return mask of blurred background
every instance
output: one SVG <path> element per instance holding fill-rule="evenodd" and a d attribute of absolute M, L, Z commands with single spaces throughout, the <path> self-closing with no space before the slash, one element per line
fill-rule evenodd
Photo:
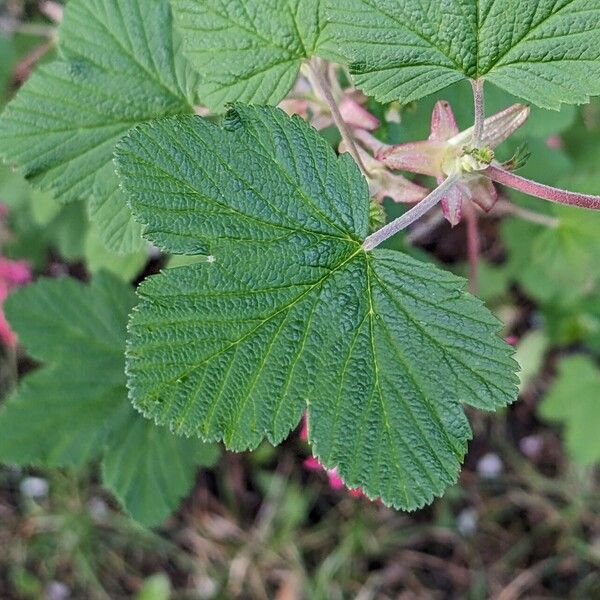
<path fill-rule="evenodd" d="M 334 473 L 327 473 L 313 460 L 299 430 L 277 449 L 265 444 L 253 453 L 223 453 L 215 468 L 199 472 L 194 489 L 175 514 L 152 532 L 123 515 L 113 497 L 101 487 L 96 463 L 80 471 L 27 469 L 0 466 L 0 599 L 156 599 L 179 598 L 320 599 L 555 598 L 600 598 L 600 371 L 600 216 L 501 191 L 501 201 L 489 214 L 478 214 L 480 253 L 476 286 L 480 295 L 505 324 L 504 335 L 514 347 L 522 369 L 519 402 L 496 414 L 469 413 L 474 435 L 459 482 L 431 506 L 411 514 L 396 512 L 345 489 Z M 159 270 L 169 259 L 152 251 L 117 257 L 103 248 L 81 202 L 63 206 L 32 188 L 14 170 L 0 164 L 0 290 L 2 299 L 17 285 L 37 276 L 72 276 L 84 281 L 100 269 L 109 269 L 133 283 Z M 531 153 L 521 173 L 543 182 L 600 195 L 600 100 L 555 112 L 534 109 L 527 124 L 499 150 L 500 156 Z M 38 64 L 52 59 L 62 2 L 0 0 L 0 111 Z M 388 144 L 427 138 L 433 103 L 442 97 L 450 102 L 462 129 L 473 121 L 469 86 L 457 85 L 432 98 L 405 107 L 368 102 L 364 107 L 380 120 L 374 135 Z M 390 245 L 466 276 L 469 272 L 466 225 L 451 227 L 435 212 Z M 9 394 L 19 376 L 34 367 L 2 321 L 0 363 L 0 402 Z M 489 114 L 517 101 L 501 91 L 488 89 Z M 383 202 L 389 216 L 395 216 L 405 209 L 388 198 Z M 322 130 L 334 146 L 340 142 L 336 130 L 324 122 Z M 22 281 L 14 281 L 15 264 L 26 270 Z"/>

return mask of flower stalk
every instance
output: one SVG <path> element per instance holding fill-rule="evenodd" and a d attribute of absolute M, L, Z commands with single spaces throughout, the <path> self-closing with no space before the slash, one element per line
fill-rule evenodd
<path fill-rule="evenodd" d="M 363 175 L 369 179 L 369 173 L 359 153 L 352 135 L 341 113 L 331 90 L 331 87 L 324 74 L 322 69 L 322 65 L 319 59 L 313 59 L 307 63 L 307 76 L 311 85 L 316 92 L 325 100 L 328 105 L 335 123 L 341 135 L 347 149 L 357 164 Z"/>
<path fill-rule="evenodd" d="M 506 170 L 497 164 L 492 164 L 482 173 L 493 181 L 535 197 L 547 200 L 551 202 L 591 209 L 600 210 L 600 197 L 592 195 L 578 193 L 556 188 L 530 180 Z"/>
<path fill-rule="evenodd" d="M 435 189 L 419 203 L 411 209 L 396 219 L 366 238 L 363 244 L 364 251 L 370 251 L 381 244 L 384 241 L 409 226 L 424 215 L 444 198 L 451 189 L 456 185 L 460 178 L 460 174 L 456 173 L 447 178 Z"/>

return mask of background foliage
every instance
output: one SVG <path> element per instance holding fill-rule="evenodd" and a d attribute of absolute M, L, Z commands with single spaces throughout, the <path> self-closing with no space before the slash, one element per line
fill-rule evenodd
<path fill-rule="evenodd" d="M 512 336 L 522 368 L 520 402 L 493 416 L 468 412 L 474 435 L 459 483 L 432 506 L 410 514 L 399 513 L 331 486 L 332 475 L 302 467 L 302 458 L 310 455 L 306 443 L 294 432 L 278 450 L 264 444 L 251 454 L 223 454 L 214 469 L 197 471 L 194 465 L 206 462 L 178 439 L 164 470 L 185 455 L 183 482 L 165 505 L 138 506 L 127 476 L 148 477 L 149 497 L 162 488 L 158 472 L 144 473 L 143 459 L 157 448 L 159 432 L 126 408 L 114 424 L 93 413 L 66 415 L 80 426 L 87 418 L 104 439 L 85 438 L 90 452 L 73 456 L 53 445 L 51 413 L 36 415 L 42 431 L 26 444 L 32 454 L 24 460 L 78 468 L 1 467 L 0 472 L 0 595 L 4 598 L 107 598 L 144 597 L 361 598 L 431 597 L 516 598 L 537 596 L 587 598 L 600 594 L 599 448 L 596 431 L 600 423 L 600 276 L 599 215 L 566 208 L 553 208 L 516 194 L 510 197 L 520 208 L 547 217 L 535 223 L 498 210 L 480 220 L 484 262 L 481 266 L 480 293 L 505 324 L 504 334 Z M 34 308 L 44 306 L 37 294 L 66 294 L 58 320 L 71 330 L 102 309 L 102 290 L 113 290 L 125 305 L 131 305 L 129 283 L 178 261 L 128 242 L 128 220 L 106 225 L 101 214 L 106 203 L 123 201 L 105 166 L 124 126 L 118 123 L 90 139 L 84 194 L 74 193 L 70 203 L 58 204 L 48 193 L 37 191 L 7 166 L 0 167 L 0 198 L 9 210 L 2 236 L 4 257 L 29 260 L 36 276 L 47 276 L 40 287 L 16 292 L 7 305 L 8 316 L 28 351 L 4 352 L 1 363 L 4 401 L 18 373 L 24 380 L 12 410 L 17 410 L 37 386 L 66 386 L 72 377 L 86 378 L 86 354 L 73 342 L 68 364 L 54 363 L 55 349 L 46 346 Z M 65 60 L 91 59 L 96 70 L 124 63 L 130 79 L 116 90 L 132 117 L 129 126 L 153 116 L 192 111 L 196 102 L 182 64 L 176 64 L 168 82 L 146 77 L 154 61 L 167 58 L 181 42 L 155 31 L 141 65 L 128 63 L 127 50 L 118 56 L 89 49 L 85 39 L 57 52 L 49 41 L 56 27 L 37 3 L 8 0 L 0 7 L 0 106 L 6 102 L 30 74 L 34 61 L 48 66 L 30 80 L 46 113 L 64 123 L 89 124 L 90 112 L 74 97 L 75 107 L 51 106 Z M 528 124 L 500 152 L 508 158 L 525 139 L 533 156 L 521 172 L 549 184 L 600 194 L 600 101 L 579 108 L 566 106 L 556 113 L 534 108 Z M 427 137 L 432 106 L 440 97 L 451 102 L 462 128 L 472 121 L 470 86 L 461 83 L 403 107 L 371 101 L 368 108 L 383 120 L 377 134 L 389 144 Z M 450 228 L 434 219 L 387 244 L 465 275 L 465 227 Z M 204 83 L 207 103 L 216 108 L 241 93 L 251 100 L 259 92 L 275 102 L 286 92 L 260 82 L 240 90 L 224 76 Z M 285 78 L 276 70 L 272 79 L 292 85 L 301 59 L 315 52 L 327 56 L 336 45 L 316 35 L 316 29 L 304 33 L 285 61 Z M 0 429 L 0 454 L 5 463 L 18 462 L 13 453 L 19 430 L 7 408 Z M 92 390 L 124 403 L 122 372 L 109 358 L 101 361 L 107 389 Z M 491 113 L 515 101 L 507 92 L 489 86 L 488 109 Z M 13 147 L 35 166 L 41 159 L 40 147 L 16 138 Z M 168 16 L 153 14 L 158 3 L 141 16 L 151 26 L 168 27 Z M 141 520 L 161 526 L 152 533 L 124 515 L 123 504 Z M 232 63 L 254 82 L 247 62 L 233 54 Z M 203 48 L 191 48 L 199 65 L 207 60 Z M 165 519 L 180 496 L 188 494 L 178 512 Z M 94 14 L 78 14 L 85 26 L 95 26 Z M 150 96 L 155 100 L 152 111 L 135 99 Z M 385 207 L 392 216 L 402 209 L 388 200 Z M 112 334 L 124 340 L 124 318 Z M 336 132 L 330 127 L 324 136 L 336 145 Z M 50 120 L 35 119 L 35 129 L 45 127 Z M 70 315 L 67 306 L 75 306 L 82 314 Z M 59 170 L 62 155 L 51 153 Z M 561 92 L 546 100 L 554 106 Z M 168 47 L 151 45 L 169 39 Z M 137 93 L 121 97 L 123 88 Z M 114 86 L 114 72 L 105 82 Z"/>

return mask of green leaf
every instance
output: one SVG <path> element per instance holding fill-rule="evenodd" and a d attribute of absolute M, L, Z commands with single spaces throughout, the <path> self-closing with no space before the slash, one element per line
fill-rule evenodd
<path fill-rule="evenodd" d="M 139 228 L 132 222 L 123 197 L 118 190 L 111 162 L 115 143 L 134 125 L 162 116 L 193 112 L 197 79 L 179 52 L 179 43 L 173 36 L 168 0 L 73 0 L 68 3 L 60 30 L 61 59 L 37 70 L 0 117 L 0 145 L 3 159 L 19 166 L 30 180 L 42 189 L 50 191 L 62 202 L 92 198 L 91 215 L 100 223 L 105 243 L 114 251 L 129 252 L 140 248 Z"/>
<path fill-rule="evenodd" d="M 171 584 L 168 576 L 162 573 L 158 573 L 145 580 L 143 585 L 139 592 L 135 596 L 134 600 L 169 600 L 171 597 Z"/>
<path fill-rule="evenodd" d="M 600 226 L 600 215 L 594 212 L 561 205 L 545 205 L 537 201 L 536 209 L 544 210 L 557 221 L 556 227 L 535 224 L 515 218 L 507 219 L 502 225 L 502 236 L 507 248 L 509 257 L 508 269 L 529 295 L 541 303 L 568 304 L 577 300 L 600 284 L 600 272 L 597 265 L 600 260 L 600 240 L 598 233 Z M 584 193 L 600 193 L 600 180 L 596 174 L 584 173 L 558 181 L 567 188 Z M 541 175 L 544 164 L 538 166 Z"/>
<path fill-rule="evenodd" d="M 515 360 L 520 364 L 520 371 L 519 376 L 520 380 L 519 393 L 522 393 L 527 387 L 538 375 L 543 365 L 545 356 L 548 349 L 549 343 L 548 339 L 544 331 L 540 330 L 534 330 L 524 335 L 519 341 L 515 355 Z"/>
<path fill-rule="evenodd" d="M 317 54 L 325 53 L 326 40 L 323 34 L 325 24 L 321 0 L 234 0 L 226 2 L 219 0 L 171 0 L 176 22 L 183 35 L 184 49 L 191 63 L 204 77 L 200 90 L 203 102 L 215 110 L 221 110 L 227 103 L 235 101 L 259 104 L 276 104 L 285 97 L 295 82 L 302 62 Z"/>
<path fill-rule="evenodd" d="M 145 419 L 127 405 L 126 414 L 119 424 L 115 423 L 113 437 L 116 441 L 105 454 L 102 463 L 103 482 L 119 499 L 131 515 L 146 525 L 159 525 L 178 506 L 182 498 L 188 494 L 194 482 L 198 466 L 213 466 L 219 458 L 219 446 L 203 443 L 196 439 L 181 438 Z M 120 400 L 123 404 L 123 393 Z"/>
<path fill-rule="evenodd" d="M 3 58 L 0 64 L 0 106 L 4 105 L 6 92 L 9 85 L 12 73 L 12 69 L 14 65 L 15 55 L 16 54 L 13 41 L 2 33 L 0 31 L 0 54 Z"/>
<path fill-rule="evenodd" d="M 400 135 L 396 134 L 388 143 L 401 143 L 427 138 L 431 131 L 431 115 L 437 101 L 442 100 L 450 103 L 460 130 L 467 129 L 473 125 L 473 99 L 471 87 L 467 81 L 462 81 L 436 92 L 417 102 L 403 107 L 401 123 L 395 126 Z M 538 138 L 545 144 L 548 137 L 563 132 L 573 125 L 577 115 L 577 108 L 573 106 L 563 105 L 559 111 L 547 110 L 533 106 L 525 124 L 512 134 L 509 141 Z M 523 103 L 524 99 L 512 95 L 489 83 L 485 88 L 485 96 L 486 114 L 492 115 L 516 103 Z M 531 150 L 535 153 L 537 146 L 536 139 Z"/>
<path fill-rule="evenodd" d="M 540 405 L 540 415 L 546 419 L 563 423 L 565 428 L 565 439 L 568 452 L 574 460 L 585 466 L 590 466 L 600 461 L 600 439 L 598 435 L 598 423 L 600 419 L 600 373 L 597 366 L 590 358 L 583 356 L 574 356 L 563 359 L 559 364 L 559 374 L 548 394 Z"/>
<path fill-rule="evenodd" d="M 595 0 L 445 0 L 346 0 L 327 0 L 326 12 L 332 24 L 330 34 L 339 44 L 338 50 L 350 63 L 358 85 L 368 93 L 383 101 L 400 99 L 404 103 L 416 100 L 463 79 L 486 79 L 507 91 L 541 107 L 558 109 L 561 103 L 577 104 L 587 102 L 590 95 L 600 94 L 600 4 Z"/>
<path fill-rule="evenodd" d="M 159 524 L 177 505 L 180 498 L 187 493 L 193 483 L 197 465 L 209 463 L 215 458 L 215 449 L 200 442 L 179 438 L 147 421 L 133 409 L 127 400 L 124 370 L 125 333 L 127 317 L 135 302 L 133 290 L 112 276 L 101 272 L 88 287 L 68 278 L 58 280 L 46 279 L 13 293 L 6 303 L 7 316 L 13 328 L 31 356 L 46 365 L 26 376 L 0 413 L 0 461 L 28 465 L 79 467 L 96 458 L 102 458 L 104 481 L 136 519 L 148 525 Z"/>
<path fill-rule="evenodd" d="M 290 118 L 277 109 L 238 106 L 228 114 L 223 128 L 198 117 L 168 119 L 139 127 L 118 145 L 116 161 L 136 219 L 145 224 L 145 236 L 172 253 L 209 253 L 206 262 L 170 269 L 145 281 L 138 291 L 142 302 L 131 317 L 126 364 L 132 401 L 144 413 L 178 432 L 223 441 L 232 449 L 256 448 L 264 437 L 277 444 L 286 437 L 307 409 L 312 449 L 326 467 L 336 467 L 349 486 L 358 486 L 392 506 L 413 509 L 430 501 L 455 480 L 471 432 L 460 402 L 490 410 L 513 401 L 517 387 L 511 349 L 496 335 L 500 325 L 478 300 L 463 291 L 464 280 L 395 251 L 382 250 L 366 253 L 361 247 L 368 228 L 369 195 L 367 184 L 347 153 L 337 157 L 327 142 L 300 118 Z"/>
<path fill-rule="evenodd" d="M 87 269 L 93 274 L 103 271 L 107 271 L 115 275 L 125 281 L 130 281 L 140 274 L 148 261 L 148 253 L 146 249 L 131 253 L 125 254 L 119 254 L 112 252 L 106 248 L 102 241 L 101 235 L 96 225 L 92 224 L 85 239 L 84 250 L 84 256 Z"/>
<path fill-rule="evenodd" d="M 76 204 L 65 206 L 60 205 L 48 194 L 34 190 L 20 174 L 0 164 L 0 200 L 9 206 L 8 225 L 11 233 L 3 250 L 7 254 L 19 258 L 26 259 L 43 268 L 47 260 L 46 252 L 51 248 L 58 251 L 63 257 L 69 260 L 82 258 L 82 242 L 88 225 L 84 207 Z"/>

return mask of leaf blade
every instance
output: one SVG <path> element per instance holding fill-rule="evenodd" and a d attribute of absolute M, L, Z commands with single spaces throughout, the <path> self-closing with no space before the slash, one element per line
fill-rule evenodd
<path fill-rule="evenodd" d="M 205 75 L 201 86 L 203 99 L 213 110 L 220 111 L 231 101 L 258 104 L 277 104 L 293 86 L 303 61 L 325 49 L 325 39 L 322 34 L 325 25 L 320 0 L 236 0 L 224 4 L 216 0 L 174 0 L 173 5 L 176 20 L 183 37 L 186 54 L 199 72 Z"/>
<path fill-rule="evenodd" d="M 455 480 L 470 432 L 460 402 L 491 410 L 513 401 L 517 382 L 511 349 L 497 336 L 499 324 L 476 299 L 463 292 L 464 281 L 395 252 L 365 252 L 361 245 L 367 233 L 368 191 L 357 168 L 348 157 L 338 157 L 306 123 L 269 108 L 252 108 L 238 105 L 221 129 L 198 118 L 171 119 L 137 128 L 119 146 L 116 159 L 122 184 L 137 218 L 150 229 L 150 239 L 157 241 L 155 230 L 160 224 L 163 247 L 178 253 L 198 243 L 210 254 L 210 260 L 169 270 L 145 281 L 139 289 L 140 304 L 130 319 L 127 352 L 127 370 L 131 399 L 141 412 L 178 432 L 221 441 L 234 450 L 256 447 L 264 437 L 276 443 L 285 438 L 308 409 L 314 451 L 351 486 L 361 486 L 390 505 L 410 509 L 422 506 Z M 346 386 L 343 351 L 354 340 L 361 340 L 352 384 Z M 220 161 L 209 168 L 213 183 L 186 163 L 192 155 L 205 165 L 204 146 L 209 146 Z M 384 365 L 387 378 L 375 410 L 365 415 L 364 406 Z M 386 423 L 388 434 L 377 461 L 369 444 Z M 206 208 L 218 197 L 226 209 L 206 219 Z M 402 360 L 386 358 L 394 354 L 394 348 L 403 350 L 405 366 L 401 376 L 396 375 Z M 334 398 L 344 398 L 336 418 Z M 338 418 L 343 418 L 348 428 L 335 429 Z M 236 176 L 241 173 L 262 173 L 260 178 Z M 367 458 L 352 457 L 359 446 Z M 392 290 L 370 284 L 376 278 Z M 378 333 L 364 337 L 367 325 Z M 192 242 L 179 239 L 184 232 L 192 236 Z M 389 329 L 382 330 L 375 313 Z M 425 459 L 410 451 L 418 447 Z"/>
<path fill-rule="evenodd" d="M 14 464 L 80 468 L 90 461 L 101 458 L 105 485 L 109 487 L 133 517 L 148 526 L 158 525 L 172 512 L 192 486 L 198 466 L 212 464 L 216 457 L 216 448 L 196 440 L 181 439 L 145 420 L 128 403 L 125 385 L 124 362 L 125 331 L 128 314 L 135 303 L 134 290 L 114 276 L 100 272 L 88 286 L 67 278 L 61 280 L 43 279 L 11 295 L 6 307 L 11 324 L 31 355 L 46 364 L 26 377 L 0 410 L 0 460 Z"/>
<path fill-rule="evenodd" d="M 170 10 L 166 0 L 141 5 L 139 0 L 80 0 L 68 4 L 60 31 L 60 59 L 37 70 L 4 111 L 0 120 L 0 140 L 4 160 L 17 164 L 36 186 L 51 193 L 62 202 L 93 198 L 91 214 L 106 232 L 103 239 L 108 248 L 120 252 L 132 252 L 140 248 L 139 230 L 133 223 L 122 198 L 115 194 L 116 179 L 112 170 L 112 157 L 116 142 L 134 125 L 160 116 L 193 112 L 198 77 L 177 53 L 180 42 L 173 35 Z M 115 210 L 102 210 L 105 203 Z"/>
<path fill-rule="evenodd" d="M 543 1 L 537 0 L 499 3 L 475 0 L 451 0 L 443 4 L 430 0 L 421 3 L 416 0 L 350 0 L 342 4 L 332 1 L 327 3 L 326 11 L 331 22 L 331 35 L 340 44 L 340 52 L 352 66 L 358 85 L 381 101 L 400 100 L 406 103 L 422 98 L 464 78 L 485 78 L 507 91 L 543 108 L 558 109 L 561 103 L 584 103 L 599 92 L 600 54 L 598 47 L 600 40 L 600 7 L 592 0 Z"/>

